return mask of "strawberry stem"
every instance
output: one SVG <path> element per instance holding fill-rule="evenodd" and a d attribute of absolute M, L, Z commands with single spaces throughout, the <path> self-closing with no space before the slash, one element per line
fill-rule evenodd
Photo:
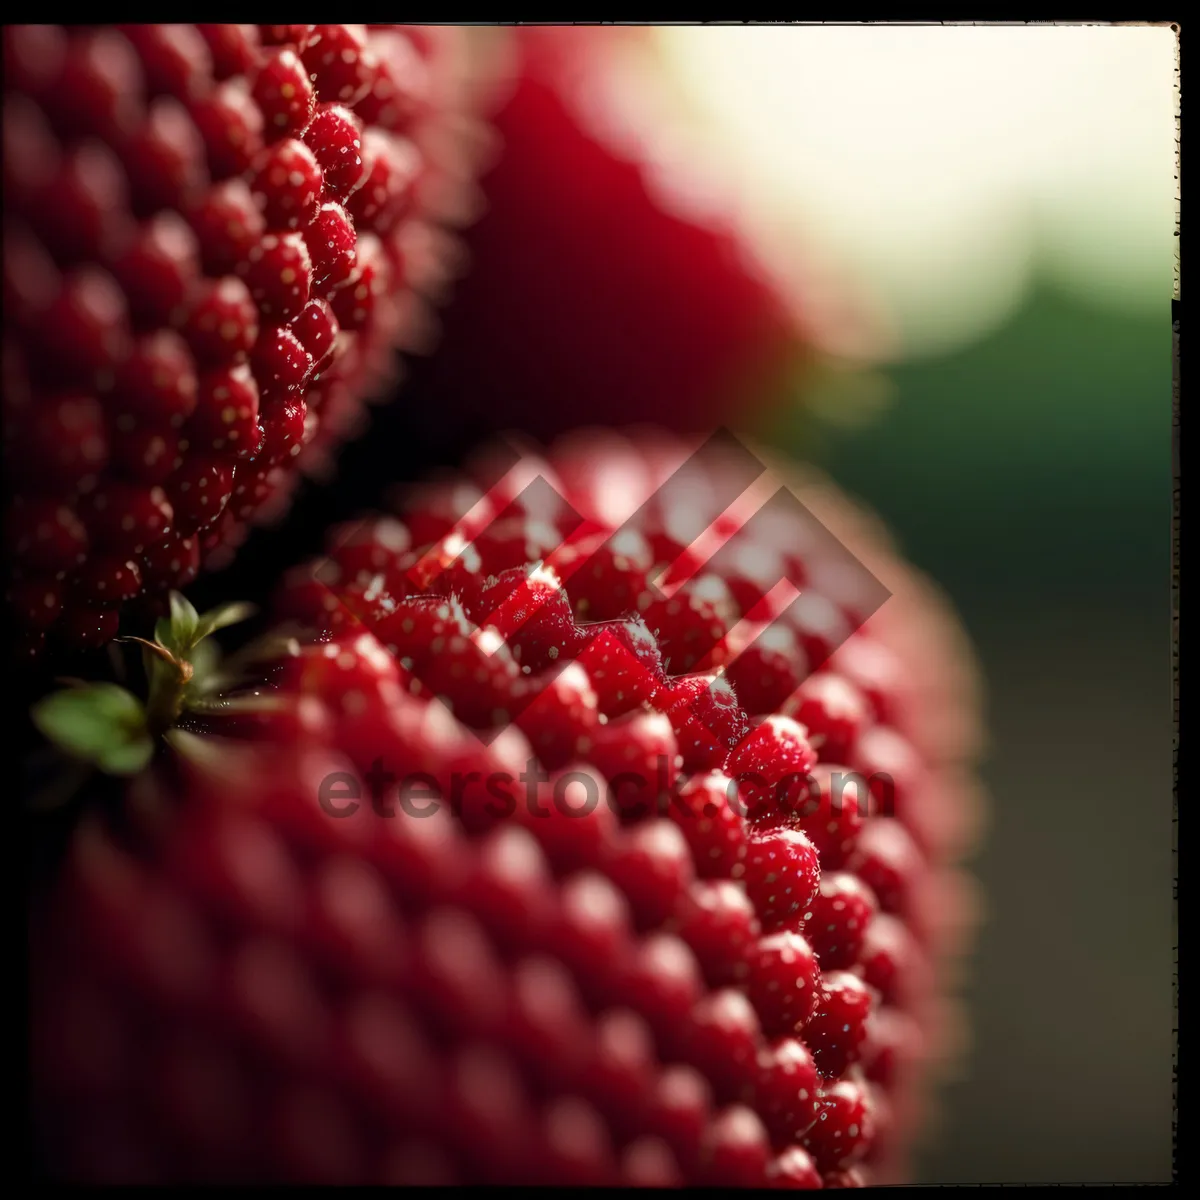
<path fill-rule="evenodd" d="M 188 660 L 177 658 L 160 643 L 133 637 L 125 640 L 141 644 L 146 662 L 148 682 L 148 694 L 146 708 L 148 728 L 154 738 L 160 737 L 175 724 L 182 712 L 186 687 L 193 677 L 193 666 Z"/>

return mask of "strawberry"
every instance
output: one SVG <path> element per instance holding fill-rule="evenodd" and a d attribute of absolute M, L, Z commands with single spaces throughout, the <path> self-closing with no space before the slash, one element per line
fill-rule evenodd
<path fill-rule="evenodd" d="M 660 28 L 528 27 L 517 32 L 516 82 L 495 119 L 505 150 L 483 181 L 489 208 L 470 234 L 471 273 L 458 290 L 431 373 L 435 404 L 456 421 L 498 430 L 519 428 L 545 438 L 591 422 L 615 425 L 645 421 L 689 431 L 750 419 L 786 391 L 790 399 L 817 380 L 829 355 L 870 353 L 882 336 L 881 324 L 852 291 L 846 270 L 818 263 L 819 247 L 781 250 L 754 227 L 754 207 L 772 195 L 773 179 L 739 177 L 737 156 L 704 138 L 712 117 L 702 109 L 677 111 L 665 91 L 670 59 L 657 59 Z"/>
<path fill-rule="evenodd" d="M 97 643 L 116 632 L 120 610 L 142 594 L 152 600 L 190 582 L 196 562 L 237 544 L 247 523 L 278 513 L 301 467 L 314 467 L 394 375 L 391 353 L 413 337 L 415 309 L 448 272 L 448 254 L 417 256 L 412 247 L 455 219 L 472 193 L 473 121 L 460 70 L 467 30 L 390 26 L 128 25 L 124 26 L 7 26 L 5 30 L 5 438 L 12 489 L 8 546 L 20 582 L 9 605 L 32 642 Z M 29 623 L 21 595 L 56 588 L 63 596 L 55 620 Z M 68 547 L 41 515 L 51 506 L 78 514 L 80 533 Z M 130 586 L 101 586 L 114 569 Z"/>
<path fill-rule="evenodd" d="M 180 595 L 143 650 L 151 682 L 145 702 L 110 684 L 50 695 L 34 711 L 39 726 L 78 756 L 130 779 L 121 810 L 86 814 L 74 833 L 63 869 L 34 907 L 33 1076 L 40 1147 L 55 1173 L 85 1180 L 538 1183 L 850 1186 L 904 1179 L 907 1136 L 950 1030 L 944 974 L 964 913 L 922 898 L 960 894 L 967 797 L 946 789 L 969 775 L 972 731 L 959 720 L 974 704 L 948 617 L 912 575 L 828 490 L 809 480 L 793 491 L 795 544 L 808 545 L 815 510 L 893 592 L 849 639 L 877 640 L 896 656 L 895 685 L 879 693 L 890 727 L 858 708 L 833 744 L 851 757 L 871 728 L 901 739 L 923 768 L 913 789 L 885 816 L 869 797 L 835 839 L 807 835 L 803 788 L 818 788 L 823 745 L 792 717 L 744 708 L 732 685 L 712 704 L 710 676 L 672 675 L 673 642 L 687 634 L 664 613 L 623 642 L 578 599 L 523 548 L 537 539 L 475 537 L 490 555 L 502 541 L 510 560 L 491 564 L 425 506 L 446 514 L 447 487 L 413 491 L 400 512 L 335 532 L 328 558 L 282 581 L 275 636 L 239 654 L 247 676 L 208 652 L 204 636 L 244 614 L 236 608 L 200 617 Z M 660 541 L 675 503 L 711 508 L 732 460 L 711 443 L 688 461 L 711 491 L 673 496 L 671 469 L 694 453 L 691 444 L 645 437 L 624 448 L 647 468 L 630 504 L 647 545 Z M 595 502 L 608 454 L 589 460 L 568 443 L 547 459 L 568 510 L 609 531 L 621 520 Z M 630 612 L 649 610 L 660 567 L 608 555 L 602 575 L 633 590 Z M 539 581 L 518 617 L 495 602 L 514 568 Z M 478 469 L 476 483 L 505 512 L 504 487 Z M 702 762 L 684 762 L 712 717 Z M 937 814 L 923 811 L 931 780 L 940 784 Z M 605 659 L 588 658 L 593 636 L 605 636 Z M 537 647 L 535 670 L 509 649 Z M 476 625 L 501 609 L 506 631 Z"/>

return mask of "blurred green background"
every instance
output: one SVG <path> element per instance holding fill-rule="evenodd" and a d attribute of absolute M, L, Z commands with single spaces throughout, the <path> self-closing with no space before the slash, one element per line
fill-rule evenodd
<path fill-rule="evenodd" d="M 974 1040 L 961 1079 L 946 1090 L 943 1124 L 923 1160 L 920 1178 L 932 1182 L 1163 1182 L 1171 1172 L 1174 905 L 1173 901 L 1170 648 L 1171 312 L 1165 298 L 1160 313 L 1118 314 L 1042 285 L 1002 327 L 964 350 L 890 369 L 894 401 L 869 428 L 824 434 L 819 455 L 842 485 L 883 513 L 908 557 L 937 580 L 957 606 L 977 649 L 986 684 L 990 743 L 984 773 L 992 804 L 988 834 L 975 863 L 988 908 L 968 984 Z M 772 435 L 777 444 L 799 451 L 800 435 L 781 422 Z"/>

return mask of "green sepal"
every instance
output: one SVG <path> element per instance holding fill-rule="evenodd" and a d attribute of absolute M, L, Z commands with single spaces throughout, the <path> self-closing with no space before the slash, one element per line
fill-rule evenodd
<path fill-rule="evenodd" d="M 74 757 L 91 764 L 105 773 L 116 775 L 133 775 L 145 768 L 153 756 L 155 744 L 148 728 L 145 707 L 133 694 L 114 684 L 100 683 L 66 689 L 43 698 L 32 708 L 32 718 L 37 727 L 49 740 Z"/>
<path fill-rule="evenodd" d="M 257 610 L 254 605 L 243 602 L 234 602 L 213 609 L 199 617 L 196 625 L 193 646 L 216 631 L 249 619 L 254 616 Z"/>
<path fill-rule="evenodd" d="M 160 618 L 155 627 L 155 640 L 177 657 L 183 657 L 188 654 L 198 639 L 198 630 L 200 615 L 190 601 L 179 592 L 173 591 L 169 595 L 170 617 Z"/>
<path fill-rule="evenodd" d="M 76 684 L 39 702 L 32 711 L 33 721 L 47 739 L 76 759 L 112 775 L 131 775 L 145 768 L 153 757 L 157 740 L 175 725 L 185 708 L 202 703 L 219 689 L 220 647 L 207 639 L 213 632 L 249 618 L 256 610 L 250 604 L 234 603 L 221 606 L 203 615 L 179 592 L 170 593 L 170 613 L 156 622 L 153 641 L 131 636 L 117 640 L 139 644 L 148 687 L 145 704 L 123 688 L 111 683 Z"/>
<path fill-rule="evenodd" d="M 177 658 L 182 659 L 190 657 L 195 648 L 214 632 L 250 618 L 258 610 L 248 603 L 236 602 L 220 606 L 202 615 L 195 608 L 181 593 L 173 592 L 169 596 L 170 616 L 158 619 L 155 628 L 155 641 Z"/>
<path fill-rule="evenodd" d="M 222 656 L 220 648 L 214 640 L 202 640 L 194 647 L 190 656 L 193 673 L 183 690 L 183 706 L 189 710 L 198 702 L 218 688 L 221 681 L 218 669 Z"/>
<path fill-rule="evenodd" d="M 248 694 L 229 697 L 221 696 L 198 696 L 186 706 L 189 712 L 198 716 L 214 716 L 245 713 L 269 713 L 285 711 L 289 705 L 283 697 L 269 693 L 256 692 Z"/>

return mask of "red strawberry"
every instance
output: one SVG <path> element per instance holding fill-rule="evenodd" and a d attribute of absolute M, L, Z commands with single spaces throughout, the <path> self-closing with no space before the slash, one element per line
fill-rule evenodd
<path fill-rule="evenodd" d="M 49 504 L 79 512 L 88 531 L 77 555 L 52 567 L 64 604 L 46 630 L 52 640 L 96 642 L 92 606 L 113 604 L 113 592 L 100 593 L 90 562 L 104 547 L 107 527 L 143 518 L 133 485 L 162 486 L 166 497 L 151 526 L 120 549 L 134 556 L 143 592 L 154 598 L 190 581 L 196 567 L 164 549 L 175 539 L 199 533 L 209 555 L 238 544 L 246 522 L 279 508 L 295 473 L 340 438 L 357 410 L 391 379 L 391 351 L 408 337 L 414 300 L 439 281 L 436 265 L 421 278 L 400 266 L 408 242 L 456 216 L 471 188 L 472 122 L 461 69 L 466 30 L 346 26 L 131 25 L 5 28 L 5 362 L 20 349 L 27 403 L 6 402 L 4 429 L 13 486 L 9 548 L 19 578 L 33 582 L 47 567 L 30 514 Z M 114 496 L 101 529 L 84 512 L 101 493 Z M 198 477 L 219 478 L 221 498 L 198 503 Z M 370 201 L 352 203 L 370 174 Z M 387 103 L 420 94 L 421 103 Z"/>
<path fill-rule="evenodd" d="M 811 916 L 805 926 L 824 970 L 845 969 L 860 961 L 864 936 L 878 905 L 869 888 L 856 876 L 847 872 L 828 872 L 822 877 L 818 891 L 810 906 Z"/>
<path fill-rule="evenodd" d="M 794 929 L 785 929 L 760 938 L 747 957 L 745 984 L 767 1032 L 779 1035 L 791 1034 L 804 1025 L 815 1010 L 819 997 L 820 969 L 812 947 L 802 934 Z"/>
<path fill-rule="evenodd" d="M 860 1160 L 869 1148 L 873 1137 L 875 1119 L 867 1089 L 850 1079 L 835 1082 L 823 1089 L 817 1119 L 802 1141 L 818 1169 L 828 1173 L 845 1169 Z"/>
<path fill-rule="evenodd" d="M 545 437 L 585 424 L 652 421 L 677 429 L 700 430 L 746 418 L 748 404 L 769 404 L 779 374 L 803 381 L 824 352 L 875 341 L 878 334 L 842 281 L 815 262 L 815 250 L 783 254 L 745 219 L 733 158 L 703 139 L 708 113 L 687 111 L 679 122 L 653 90 L 670 66 L 654 60 L 662 30 L 581 27 L 527 28 L 519 31 L 516 83 L 496 119 L 505 150 L 484 181 L 489 207 L 470 237 L 472 269 L 447 317 L 443 354 L 433 364 L 437 395 L 454 420 L 501 429 L 520 428 Z M 769 195 L 772 180 L 742 181 L 750 196 Z"/>
<path fill-rule="evenodd" d="M 132 775 L 121 821 L 91 813 L 76 831 L 64 870 L 35 909 L 33 1031 L 37 1123 L 46 1162 L 69 1179 L 337 1182 L 422 1181 L 827 1186 L 896 1181 L 931 1059 L 949 1033 L 940 970 L 945 945 L 922 897 L 953 894 L 954 869 L 933 838 L 917 844 L 904 823 L 926 820 L 924 779 L 962 778 L 969 747 L 946 726 L 909 712 L 901 694 L 886 695 L 888 719 L 907 732 L 924 769 L 895 817 L 865 811 L 825 843 L 803 832 L 812 814 L 783 806 L 753 824 L 742 816 L 737 767 L 773 783 L 821 758 L 800 724 L 775 712 L 743 712 L 729 685 L 727 707 L 692 710 L 652 632 L 636 663 L 651 682 L 633 699 L 590 682 L 589 627 L 547 594 L 534 641 L 541 669 L 525 674 L 495 628 L 476 630 L 458 594 L 486 595 L 481 556 L 460 556 L 455 573 L 431 569 L 425 540 L 443 529 L 416 489 L 401 514 L 339 530 L 329 559 L 285 580 L 278 608 L 295 640 L 262 651 L 266 676 L 217 700 L 211 658 L 197 642 L 238 613 L 199 617 L 180 596 L 146 652 L 152 682 L 146 705 L 111 685 L 74 689 L 44 701 L 35 716 L 62 744 L 113 773 Z M 896 594 L 854 637 L 884 639 L 927 698 L 963 696 L 935 624 L 918 644 L 896 636 L 927 611 L 906 570 L 857 533 L 827 496 L 822 511 Z M 590 499 L 597 471 L 565 447 L 549 457 L 569 505 L 603 528 L 613 523 Z M 622 770 L 644 774 L 669 760 L 643 792 L 661 803 L 630 811 L 614 786 Z M 709 713 L 721 727 L 705 744 L 715 762 L 680 766 L 677 737 L 696 737 Z M 646 490 L 669 454 L 682 461 L 690 446 L 643 442 Z M 798 545 L 822 495 L 808 489 L 794 519 Z M 19 603 L 53 610 L 60 593 L 32 589 Z M 517 537 L 503 571 L 533 571 Z M 651 543 L 667 517 L 651 509 L 642 532 Z M 651 588 L 632 561 L 636 610 Z M 693 464 L 718 482 L 721 459 Z M 170 750 L 146 765 L 164 728 Z M 124 586 L 121 565 L 112 559 L 109 586 Z"/>

